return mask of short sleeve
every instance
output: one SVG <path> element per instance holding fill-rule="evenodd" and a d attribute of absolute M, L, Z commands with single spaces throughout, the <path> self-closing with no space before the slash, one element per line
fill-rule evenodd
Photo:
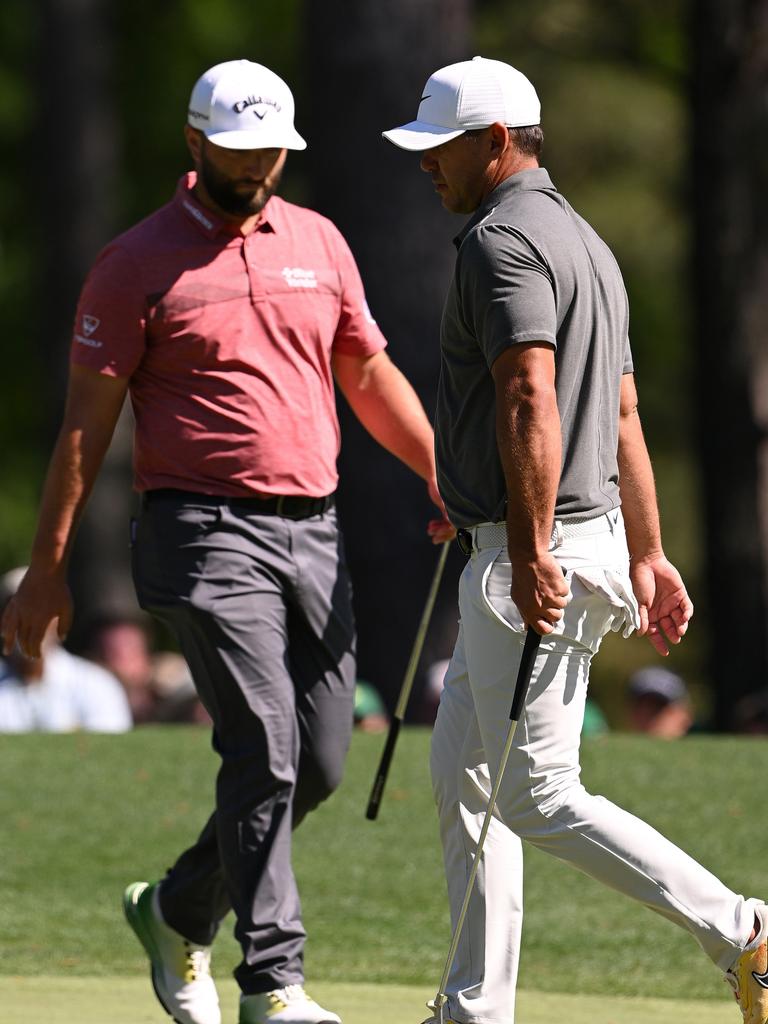
<path fill-rule="evenodd" d="M 634 367 L 630 341 L 628 335 L 627 335 L 625 340 L 623 365 L 622 374 L 634 373 Z"/>
<path fill-rule="evenodd" d="M 335 231 L 334 255 L 341 286 L 341 305 L 338 323 L 333 343 L 333 351 L 345 355 L 354 355 L 367 356 L 385 348 L 387 343 L 368 307 L 362 281 L 354 258 L 345 240 L 338 231 Z"/>
<path fill-rule="evenodd" d="M 523 233 L 508 225 L 492 224 L 479 227 L 466 238 L 459 252 L 458 279 L 462 312 L 467 325 L 477 340 L 489 368 L 512 344 L 536 341 L 546 342 L 556 347 L 557 312 L 551 275 L 545 259 Z"/>
<path fill-rule="evenodd" d="M 120 244 L 111 244 L 100 253 L 86 279 L 81 292 L 75 320 L 70 356 L 72 363 L 90 368 L 109 376 L 131 376 L 138 366 L 145 352 L 146 300 L 137 264 Z"/>

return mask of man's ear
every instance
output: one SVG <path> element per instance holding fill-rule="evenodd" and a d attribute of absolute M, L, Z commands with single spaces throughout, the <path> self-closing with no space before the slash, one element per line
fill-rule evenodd
<path fill-rule="evenodd" d="M 510 144 L 509 134 L 507 126 L 497 121 L 490 126 L 490 143 L 493 154 L 497 157 L 501 156 Z"/>

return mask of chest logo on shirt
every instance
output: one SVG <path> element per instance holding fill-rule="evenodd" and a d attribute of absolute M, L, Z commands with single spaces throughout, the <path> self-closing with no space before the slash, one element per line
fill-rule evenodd
<path fill-rule="evenodd" d="M 313 289 L 318 287 L 318 283 L 315 271 L 313 270 L 296 267 L 284 267 L 281 272 L 284 279 L 290 287 L 297 288 Z"/>
<path fill-rule="evenodd" d="M 98 327 L 100 325 L 100 321 L 98 318 L 85 314 L 82 319 L 82 329 L 83 333 L 86 337 L 90 337 Z"/>

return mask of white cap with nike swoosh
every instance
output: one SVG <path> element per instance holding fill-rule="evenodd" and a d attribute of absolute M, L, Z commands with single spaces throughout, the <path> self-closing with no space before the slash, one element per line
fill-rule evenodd
<path fill-rule="evenodd" d="M 382 133 L 385 138 L 400 148 L 412 151 L 425 150 L 445 143 L 471 129 L 483 128 L 498 121 L 509 127 L 531 126 L 540 124 L 540 103 L 534 87 L 524 74 L 504 62 L 477 56 L 470 60 L 449 65 L 435 72 L 428 80 L 424 88 L 416 119 L 402 126 Z"/>
<path fill-rule="evenodd" d="M 204 133 L 210 142 L 223 148 L 244 150 L 273 148 L 304 150 L 307 144 L 294 128 L 294 100 L 290 88 L 281 78 L 265 66 L 246 60 L 235 60 L 218 64 L 206 71 L 197 81 L 192 91 L 188 113 L 188 124 Z"/>

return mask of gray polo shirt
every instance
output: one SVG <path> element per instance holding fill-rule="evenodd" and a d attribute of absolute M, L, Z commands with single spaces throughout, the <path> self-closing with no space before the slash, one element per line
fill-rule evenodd
<path fill-rule="evenodd" d="M 439 486 L 452 522 L 459 527 L 505 519 L 506 487 L 496 441 L 495 396 L 491 365 L 510 345 L 540 340 L 555 347 L 556 391 L 562 431 L 562 469 L 556 504 L 557 518 L 596 516 L 619 505 L 617 454 L 620 378 L 633 369 L 628 334 L 628 302 L 619 267 L 608 247 L 555 189 L 545 168 L 537 168 L 514 174 L 495 188 L 455 241 L 458 249 L 455 271 L 445 304 L 441 329 L 441 369 L 436 416 L 436 447 Z"/>

